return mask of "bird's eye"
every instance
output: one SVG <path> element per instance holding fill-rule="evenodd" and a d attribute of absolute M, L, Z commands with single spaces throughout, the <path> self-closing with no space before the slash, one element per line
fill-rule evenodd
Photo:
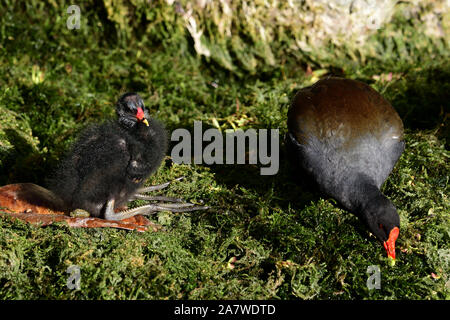
<path fill-rule="evenodd" d="M 127 103 L 127 107 L 130 111 L 135 112 L 137 109 L 136 103 L 132 100 L 129 100 Z"/>

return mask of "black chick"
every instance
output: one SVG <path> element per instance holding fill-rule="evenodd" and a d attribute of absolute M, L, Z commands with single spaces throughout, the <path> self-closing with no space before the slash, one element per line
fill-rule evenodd
<path fill-rule="evenodd" d="M 162 210 L 182 212 L 207 208 L 186 203 L 174 204 L 150 204 L 129 210 L 117 212 L 117 208 L 123 207 L 129 201 L 134 199 L 155 200 L 162 200 L 180 202 L 180 199 L 161 197 L 152 197 L 140 194 L 146 192 L 165 188 L 169 183 L 152 187 L 140 188 L 146 178 L 158 169 L 168 148 L 168 137 L 164 126 L 150 116 L 140 96 L 135 93 L 126 93 L 121 96 L 116 105 L 118 120 L 92 126 L 84 130 L 73 145 L 70 152 L 60 165 L 50 183 L 50 190 L 62 199 L 68 210 L 83 209 L 89 212 L 91 216 L 104 218 L 110 220 L 120 220 L 131 217 L 137 214 L 147 214 Z"/>
<path fill-rule="evenodd" d="M 317 185 L 321 191 L 337 200 L 345 209 L 356 214 L 363 220 L 370 230 L 384 245 L 389 257 L 395 259 L 395 242 L 398 236 L 400 223 L 399 216 L 393 204 L 380 192 L 380 188 L 392 170 L 404 149 L 402 121 L 390 104 L 378 93 L 368 85 L 354 80 L 330 77 L 299 91 L 294 98 L 288 112 L 288 131 L 287 142 L 288 152 L 295 166 L 300 166 Z"/>

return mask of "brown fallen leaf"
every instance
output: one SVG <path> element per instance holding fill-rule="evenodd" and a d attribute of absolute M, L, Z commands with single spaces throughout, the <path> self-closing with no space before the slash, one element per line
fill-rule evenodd
<path fill-rule="evenodd" d="M 149 229 L 155 231 L 159 230 L 159 226 L 149 221 L 146 217 L 139 215 L 126 219 L 118 221 L 101 219 L 92 217 L 70 217 L 64 207 L 60 200 L 54 198 L 54 196 L 46 189 L 37 185 L 29 183 L 18 183 L 4 186 L 0 188 L 0 216 L 23 220 L 34 225 L 45 226 L 58 222 L 65 221 L 70 227 L 97 228 L 106 227 L 140 231 L 140 233 Z"/>

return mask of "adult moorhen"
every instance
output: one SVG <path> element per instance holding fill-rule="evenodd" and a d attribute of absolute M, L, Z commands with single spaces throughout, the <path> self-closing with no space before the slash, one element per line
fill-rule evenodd
<path fill-rule="evenodd" d="M 365 222 L 371 232 L 383 243 L 391 262 L 395 262 L 395 242 L 399 234 L 400 220 L 394 205 L 380 192 L 380 188 L 392 170 L 404 149 L 402 121 L 389 102 L 373 89 L 364 83 L 348 79 L 330 77 L 319 81 L 309 87 L 301 89 L 295 96 L 288 111 L 288 128 L 287 141 L 288 153 L 294 161 L 294 166 L 299 167 L 315 182 L 321 191 L 337 200 L 347 210 L 354 213 Z"/>

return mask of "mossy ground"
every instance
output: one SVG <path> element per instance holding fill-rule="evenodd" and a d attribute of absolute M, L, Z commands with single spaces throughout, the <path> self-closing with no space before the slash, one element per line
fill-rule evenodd
<path fill-rule="evenodd" d="M 164 226 L 164 231 L 139 233 L 113 229 L 72 229 L 61 223 L 43 228 L 4 218 L 0 219 L 0 299 L 377 299 L 450 299 L 450 229 L 448 123 L 450 80 L 448 59 L 425 52 L 397 65 L 370 61 L 352 68 L 328 68 L 325 74 L 337 74 L 367 82 L 382 93 L 400 113 L 406 127 L 406 149 L 382 190 L 393 201 L 401 217 L 401 232 L 397 244 L 397 265 L 388 267 L 383 248 L 355 216 L 338 208 L 333 201 L 295 183 L 282 151 L 280 170 L 275 176 L 261 176 L 257 165 L 176 165 L 168 158 L 146 184 L 154 184 L 185 176 L 186 180 L 171 185 L 166 194 L 194 201 L 203 200 L 212 209 L 186 214 L 158 213 L 151 219 Z M 296 90 L 315 81 L 316 74 L 306 75 L 305 64 L 293 60 L 261 74 L 238 76 L 194 54 L 188 40 L 153 42 L 146 40 L 112 43 L 108 41 L 107 24 L 98 29 L 93 28 L 100 19 L 95 13 L 90 14 L 89 27 L 71 31 L 65 29 L 65 18 L 54 17 L 55 22 L 36 5 L 39 15 L 21 8 L 2 16 L 0 59 L 0 110 L 14 116 L 17 126 L 0 124 L 1 153 L 0 183 L 31 182 L 45 185 L 45 179 L 76 135 L 85 125 L 114 115 L 114 103 L 121 92 L 138 91 L 155 116 L 165 123 L 168 129 L 186 128 L 192 131 L 194 120 L 202 120 L 204 129 L 219 125 L 223 128 L 280 128 L 280 138 L 286 133 L 286 115 L 289 102 Z M 66 285 L 69 265 L 78 265 L 81 269 L 81 291 L 69 290 Z M 381 290 L 369 290 L 366 284 L 368 276 L 367 267 L 378 264 L 381 269 Z M 374 80 L 373 76 L 393 72 L 393 81 Z"/>

